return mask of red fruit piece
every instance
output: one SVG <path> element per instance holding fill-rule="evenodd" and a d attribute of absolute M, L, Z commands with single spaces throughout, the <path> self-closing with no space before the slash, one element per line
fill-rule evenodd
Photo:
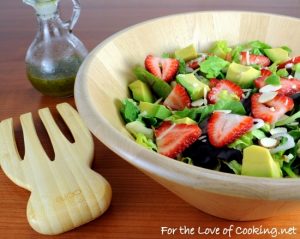
<path fill-rule="evenodd" d="M 209 87 L 212 88 L 216 86 L 218 82 L 219 83 L 221 81 L 215 78 L 211 78 L 209 81 Z"/>
<path fill-rule="evenodd" d="M 257 93 L 252 95 L 251 100 L 251 108 L 252 114 L 255 118 L 259 118 L 269 123 L 274 123 L 278 121 L 285 113 L 293 109 L 294 105 L 293 99 L 289 97 L 282 95 L 278 95 L 270 101 L 269 101 L 265 103 L 260 103 L 259 101 L 260 93 Z"/>
<path fill-rule="evenodd" d="M 243 116 L 235 114 L 228 114 L 221 112 L 214 112 L 210 118 L 208 122 L 207 128 L 208 132 L 208 137 L 211 144 L 216 147 L 223 147 L 233 142 L 247 132 L 253 125 L 253 118 L 249 116 Z"/>
<path fill-rule="evenodd" d="M 279 66 L 278 64 L 278 69 L 280 69 L 285 68 L 287 64 L 296 64 L 300 63 L 300 56 L 296 56 L 298 57 L 294 57 L 289 60 L 285 62 L 280 64 Z"/>
<path fill-rule="evenodd" d="M 290 79 L 284 78 L 280 78 L 280 82 L 281 88 L 277 91 L 279 95 L 291 96 L 292 95 L 298 92 L 300 92 L 300 81 L 294 78 Z M 266 80 L 269 75 L 265 75 L 260 77 L 255 80 L 254 81 L 255 87 L 259 89 L 266 85 Z"/>
<path fill-rule="evenodd" d="M 203 56 L 203 55 L 199 57 L 188 62 L 187 61 L 187 66 L 193 69 L 194 70 L 198 69 L 199 67 L 199 62 L 203 62 L 206 58 L 206 56 Z"/>
<path fill-rule="evenodd" d="M 170 82 L 175 76 L 178 70 L 179 64 L 178 60 L 177 59 L 169 58 L 164 58 L 156 57 L 152 55 L 148 55 L 145 60 L 145 68 L 151 73 L 161 79 L 167 82 Z"/>
<path fill-rule="evenodd" d="M 209 92 L 207 97 L 208 97 L 209 102 L 213 104 L 217 102 L 220 93 L 225 90 L 230 94 L 234 94 L 235 95 L 240 99 L 242 98 L 243 91 L 242 90 L 239 86 L 232 82 L 228 80 L 220 80 Z"/>
<path fill-rule="evenodd" d="M 240 63 L 244 65 L 259 65 L 264 67 L 269 66 L 271 62 L 270 62 L 269 58 L 263 55 L 259 55 L 251 54 L 248 52 L 241 52 L 240 59 Z"/>
<path fill-rule="evenodd" d="M 187 92 L 184 87 L 179 84 L 176 84 L 176 85 L 172 90 L 168 96 L 165 100 L 163 104 L 167 107 L 172 109 L 173 110 L 182 110 L 186 107 L 188 107 L 188 109 L 191 105 L 191 101 L 189 96 Z"/>
<path fill-rule="evenodd" d="M 156 142 L 158 148 L 158 152 L 163 155 L 167 156 L 171 158 L 175 158 L 178 154 L 182 152 L 199 138 L 202 133 L 200 127 L 196 124 L 175 124 L 169 121 L 164 121 L 160 126 L 160 127 L 155 130 Z"/>

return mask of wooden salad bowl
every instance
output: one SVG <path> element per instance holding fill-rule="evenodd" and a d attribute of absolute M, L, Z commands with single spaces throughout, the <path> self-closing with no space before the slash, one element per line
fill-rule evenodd
<path fill-rule="evenodd" d="M 129 96 L 128 83 L 135 79 L 132 70 L 135 65 L 143 63 L 145 56 L 149 54 L 160 55 L 164 52 L 170 52 L 193 43 L 201 51 L 207 50 L 214 41 L 223 39 L 228 41 L 230 45 L 234 45 L 252 40 L 262 40 L 275 47 L 286 45 L 292 49 L 295 54 L 300 54 L 300 30 L 300 19 L 284 16 L 260 13 L 248 12 L 220 11 L 216 12 L 200 12 L 179 14 L 160 18 L 144 22 L 128 28 L 113 35 L 100 44 L 92 51 L 83 64 L 78 73 L 75 86 L 75 96 L 76 104 L 80 114 L 93 134 L 108 147 L 127 161 L 190 204 L 207 213 L 221 218 L 244 221 L 261 219 L 300 210 L 300 179 L 292 179 L 288 178 L 276 179 L 241 176 L 219 172 L 185 164 L 158 154 L 142 147 L 136 143 L 126 129 L 119 112 L 120 102 Z"/>

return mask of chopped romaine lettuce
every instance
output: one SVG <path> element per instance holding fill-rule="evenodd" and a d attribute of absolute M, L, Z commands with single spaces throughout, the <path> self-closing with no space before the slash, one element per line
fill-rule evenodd
<path fill-rule="evenodd" d="M 137 104 L 134 100 L 130 99 L 126 99 L 122 101 L 122 106 L 120 110 L 121 114 L 122 115 L 125 122 L 128 123 L 136 120 L 137 119 L 140 112 L 139 108 L 138 108 Z"/>
<path fill-rule="evenodd" d="M 229 62 L 224 60 L 221 58 L 217 56 L 210 56 L 200 64 L 200 71 L 205 74 L 205 77 L 211 79 L 209 78 L 214 78 L 218 77 L 221 73 L 222 70 L 229 65 Z"/>
<path fill-rule="evenodd" d="M 289 124 L 293 122 L 297 119 L 300 118 L 300 111 L 298 111 L 298 112 L 282 120 L 276 122 L 275 126 L 281 126 Z"/>
<path fill-rule="evenodd" d="M 186 63 L 181 57 L 179 60 L 178 58 L 179 64 L 178 73 L 181 74 L 187 74 L 188 73 L 186 69 Z"/>
<path fill-rule="evenodd" d="M 242 165 L 235 160 L 231 160 L 230 162 L 223 161 L 223 163 L 227 165 L 235 174 L 240 175 L 241 175 L 242 167 Z"/>
<path fill-rule="evenodd" d="M 238 139 L 234 141 L 234 142 L 227 146 L 230 148 L 233 148 L 241 151 L 245 148 L 254 144 L 253 140 L 256 139 L 260 139 L 266 137 L 263 131 L 256 129 L 257 130 L 253 130 L 243 135 Z"/>
<path fill-rule="evenodd" d="M 228 47 L 228 45 L 227 41 L 221 40 L 216 42 L 215 42 L 213 46 L 210 48 L 209 52 L 221 58 L 225 59 L 228 53 L 230 53 L 232 50 L 232 48 Z"/>
<path fill-rule="evenodd" d="M 143 146 L 144 147 L 154 151 L 157 151 L 157 147 L 155 143 L 150 139 L 146 137 L 146 136 L 141 133 L 138 133 L 135 135 L 136 139 L 136 143 L 137 143 Z"/>
<path fill-rule="evenodd" d="M 273 74 L 267 77 L 265 82 L 267 83 L 265 84 L 276 85 L 280 85 L 280 77 L 276 74 L 273 73 Z"/>
<path fill-rule="evenodd" d="M 284 67 L 283 69 L 279 69 L 276 73 L 279 77 L 286 77 L 290 74 L 288 72 Z"/>

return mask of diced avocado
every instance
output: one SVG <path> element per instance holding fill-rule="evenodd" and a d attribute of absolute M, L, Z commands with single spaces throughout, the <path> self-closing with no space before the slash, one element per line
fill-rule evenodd
<path fill-rule="evenodd" d="M 227 54 L 231 52 L 232 50 L 233 49 L 229 48 L 227 42 L 223 40 L 215 42 L 211 49 L 210 48 L 209 52 L 212 53 L 217 56 L 224 59 L 226 58 Z"/>
<path fill-rule="evenodd" d="M 203 83 L 197 79 L 193 73 L 189 73 L 191 74 L 178 74 L 176 78 L 176 81 L 179 83 L 186 89 L 190 96 L 192 100 L 193 101 L 203 98 L 204 94 L 210 90 L 209 86 Z"/>
<path fill-rule="evenodd" d="M 127 130 L 135 136 L 139 133 L 140 133 L 146 136 L 147 138 L 152 139 L 153 139 L 153 130 L 149 128 L 148 128 L 140 121 L 132 121 L 134 122 L 127 123 L 125 127 L 126 127 Z"/>
<path fill-rule="evenodd" d="M 190 118 L 188 117 L 184 117 L 186 118 L 177 119 L 173 122 L 175 123 L 178 124 L 189 124 L 187 125 L 193 124 L 197 124 L 197 122 L 196 122 Z"/>
<path fill-rule="evenodd" d="M 170 85 L 161 79 L 155 76 L 149 72 L 144 68 L 140 66 L 138 66 L 134 68 L 133 71 L 137 78 L 145 83 L 147 83 L 158 96 L 163 98 L 164 99 L 168 96 L 172 89 Z"/>
<path fill-rule="evenodd" d="M 148 102 L 152 103 L 154 100 L 153 96 L 150 89 L 148 85 L 140 80 L 137 80 L 128 85 L 130 86 L 129 87 L 132 92 L 133 98 L 137 101 L 141 101 Z"/>
<path fill-rule="evenodd" d="M 244 149 L 243 154 L 242 171 L 242 175 L 250 176 L 263 177 L 281 178 L 282 176 L 282 172 L 278 163 L 274 161 L 269 150 L 263 147 L 255 145 L 253 145 Z"/>
<path fill-rule="evenodd" d="M 171 111 L 168 109 L 163 105 L 150 103 L 148 102 L 140 102 L 139 106 L 141 113 L 146 112 L 147 116 L 154 117 L 158 118 L 163 120 L 171 115 Z"/>
<path fill-rule="evenodd" d="M 289 52 L 281 48 L 272 48 L 270 49 L 264 49 L 264 51 L 267 56 L 272 62 L 281 63 L 282 63 L 288 60 L 289 58 Z"/>
<path fill-rule="evenodd" d="M 227 79 L 235 83 L 243 88 L 249 88 L 253 85 L 253 81 L 260 76 L 260 71 L 250 66 L 247 66 L 235 63 L 236 62 L 232 62 L 229 66 L 227 72 L 226 79 Z"/>
<path fill-rule="evenodd" d="M 198 54 L 193 44 L 190 45 L 184 48 L 176 50 L 175 53 L 175 57 L 180 59 L 184 59 L 182 60 L 187 61 L 197 58 Z"/>

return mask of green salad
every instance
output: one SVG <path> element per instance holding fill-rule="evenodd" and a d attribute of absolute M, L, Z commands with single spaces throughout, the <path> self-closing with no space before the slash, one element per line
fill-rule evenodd
<path fill-rule="evenodd" d="M 300 115 L 300 56 L 292 57 L 291 49 L 286 46 L 278 46 L 274 47 L 258 40 L 252 41 L 238 45 L 231 46 L 224 40 L 216 41 L 206 52 L 191 45 L 157 56 L 150 54 L 145 57 L 144 65 L 135 66 L 133 70 L 135 77 L 128 86 L 132 97 L 123 100 L 120 112 L 128 130 L 134 137 L 137 143 L 148 149 L 173 159 L 197 166 L 234 174 L 250 176 L 279 178 L 284 177 L 298 177 L 300 173 L 300 129 L 299 125 Z"/>

